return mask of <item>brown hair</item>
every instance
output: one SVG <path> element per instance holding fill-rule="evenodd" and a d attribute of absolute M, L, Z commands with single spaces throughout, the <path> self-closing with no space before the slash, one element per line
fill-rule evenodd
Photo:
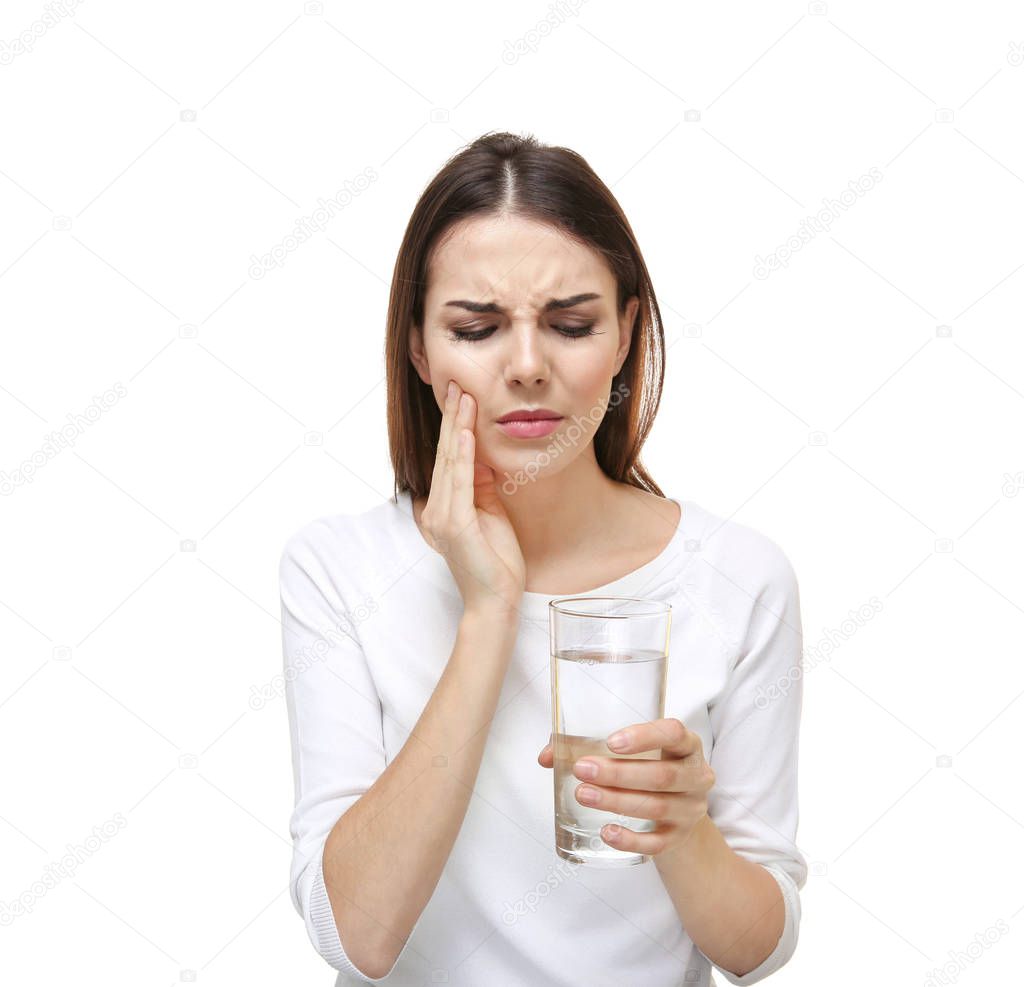
<path fill-rule="evenodd" d="M 395 492 L 408 490 L 413 498 L 428 495 L 440 432 L 441 412 L 430 386 L 421 380 L 410 358 L 410 328 L 423 325 L 428 265 L 432 249 L 456 222 L 475 215 L 507 213 L 550 224 L 566 235 L 602 254 L 618 283 L 617 309 L 621 316 L 630 297 L 636 295 L 639 301 L 630 352 L 612 383 L 612 393 L 624 383 L 627 393 L 617 405 L 610 404 L 594 436 L 595 458 L 601 469 L 612 479 L 665 496 L 638 459 L 660 403 L 664 374 L 664 336 L 660 312 L 648 271 L 631 227 L 613 194 L 578 153 L 564 147 L 544 145 L 532 137 L 501 132 L 484 134 L 449 159 L 424 190 L 412 211 L 397 257 L 389 299 L 385 352 L 390 453 L 395 476 Z"/>

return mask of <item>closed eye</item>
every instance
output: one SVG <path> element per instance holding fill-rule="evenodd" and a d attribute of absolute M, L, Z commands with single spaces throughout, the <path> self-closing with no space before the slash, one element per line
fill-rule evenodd
<path fill-rule="evenodd" d="M 497 326 L 491 326 L 475 331 L 451 329 L 449 334 L 454 340 L 474 342 L 488 338 L 495 330 Z M 585 325 L 575 326 L 553 325 L 552 327 L 568 339 L 577 339 L 594 334 L 594 327 L 596 323 L 592 322 Z"/>

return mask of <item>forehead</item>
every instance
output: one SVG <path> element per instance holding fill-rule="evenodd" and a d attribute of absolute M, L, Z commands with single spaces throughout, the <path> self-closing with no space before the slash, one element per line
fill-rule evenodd
<path fill-rule="evenodd" d="M 573 240 L 552 226 L 518 217 L 473 217 L 459 222 L 435 249 L 428 268 L 427 307 L 443 306 L 448 299 L 459 298 L 496 302 L 503 308 L 514 306 L 540 309 L 549 299 L 592 290 L 608 298 L 614 296 L 614 276 L 598 252 Z"/>

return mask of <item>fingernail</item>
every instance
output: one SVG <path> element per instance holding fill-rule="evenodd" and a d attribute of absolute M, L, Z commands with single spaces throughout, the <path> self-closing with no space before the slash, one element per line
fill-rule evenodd
<path fill-rule="evenodd" d="M 585 761 L 578 761 L 575 766 L 577 775 L 587 779 L 592 779 L 596 777 L 597 773 L 597 767 L 593 762 Z"/>
<path fill-rule="evenodd" d="M 628 731 L 620 731 L 610 736 L 607 740 L 607 746 L 614 750 L 622 750 L 628 747 L 630 742 Z"/>
<path fill-rule="evenodd" d="M 577 793 L 579 799 L 589 802 L 597 802 L 599 799 L 599 794 L 598 790 L 589 786 L 582 786 Z"/>
<path fill-rule="evenodd" d="M 447 395 L 449 399 L 453 398 L 455 393 L 455 386 L 454 381 L 449 381 Z"/>

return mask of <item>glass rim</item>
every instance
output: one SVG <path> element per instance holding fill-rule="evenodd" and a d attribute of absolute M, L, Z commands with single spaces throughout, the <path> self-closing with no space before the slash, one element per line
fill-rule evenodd
<path fill-rule="evenodd" d="M 627 619 L 634 617 L 660 616 L 672 613 L 671 603 L 645 598 L 608 595 L 588 595 L 563 597 L 549 601 L 548 607 L 561 615 L 611 619 Z M 588 601 L 613 601 L 617 603 L 641 603 L 654 609 L 644 611 L 635 611 L 627 613 L 605 613 L 583 610 L 575 610 L 562 604 L 584 603 Z"/>

